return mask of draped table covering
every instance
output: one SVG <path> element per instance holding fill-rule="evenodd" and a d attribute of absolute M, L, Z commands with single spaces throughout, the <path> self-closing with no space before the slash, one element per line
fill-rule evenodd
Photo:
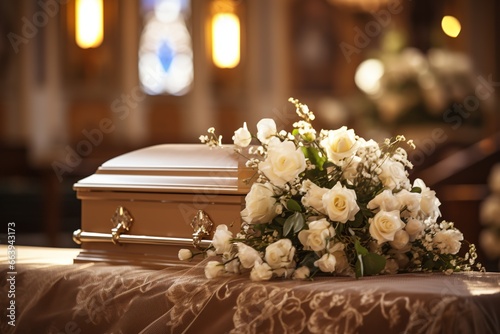
<path fill-rule="evenodd" d="M 203 262 L 190 268 L 182 267 L 168 267 L 157 269 L 135 266 L 98 263 L 72 263 L 73 258 L 78 254 L 79 249 L 55 249 L 18 246 L 13 286 L 7 259 L 7 246 L 0 246 L 1 275 L 0 306 L 2 313 L 0 332 L 7 333 L 366 333 L 500 333 L 500 273 L 463 273 L 448 275 L 437 273 L 404 274 L 367 277 L 358 279 L 347 277 L 317 277 L 312 280 L 300 281 L 279 279 L 263 282 L 251 282 L 246 274 L 224 276 L 216 279 L 205 279 Z M 8 306 L 15 300 L 15 327 L 10 323 Z M 8 295 L 14 287 L 15 296 Z"/>

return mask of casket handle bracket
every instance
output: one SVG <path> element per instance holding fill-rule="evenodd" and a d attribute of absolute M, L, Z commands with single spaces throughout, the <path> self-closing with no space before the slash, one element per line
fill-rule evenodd
<path fill-rule="evenodd" d="M 132 216 L 128 210 L 122 206 L 119 206 L 112 217 L 111 220 L 114 226 L 111 230 L 112 242 L 117 245 L 120 245 L 120 234 L 129 232 L 131 227 L 134 220 Z"/>
<path fill-rule="evenodd" d="M 192 236 L 193 236 L 193 243 L 192 241 L 194 247 L 201 250 L 202 248 L 200 244 L 203 238 L 210 236 L 213 226 L 214 225 L 209 216 L 202 210 L 198 210 L 197 214 L 194 217 L 191 222 L 191 226 L 194 232 Z"/>

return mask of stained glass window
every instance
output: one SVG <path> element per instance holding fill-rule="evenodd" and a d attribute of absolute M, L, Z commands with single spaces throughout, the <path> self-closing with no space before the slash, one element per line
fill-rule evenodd
<path fill-rule="evenodd" d="M 139 49 L 139 79 L 143 89 L 147 94 L 154 95 L 166 94 L 180 96 L 189 92 L 193 79 L 193 56 L 191 35 L 187 26 L 190 13 L 190 0 L 141 0 L 141 4 L 144 21 L 144 27 L 141 35 Z"/>

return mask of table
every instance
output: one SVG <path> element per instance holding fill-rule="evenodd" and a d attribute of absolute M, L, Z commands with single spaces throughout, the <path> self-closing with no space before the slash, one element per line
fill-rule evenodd
<path fill-rule="evenodd" d="M 494 333 L 500 332 L 500 273 L 464 273 L 447 276 L 443 274 L 402 274 L 394 276 L 377 276 L 358 279 L 343 277 L 318 277 L 311 281 L 300 281 L 277 279 L 266 282 L 251 282 L 246 275 L 230 275 L 215 279 L 205 279 L 202 263 L 191 268 L 168 267 L 157 269 L 136 266 L 89 263 L 73 264 L 72 259 L 78 254 L 79 249 L 56 249 L 18 246 L 14 275 L 10 273 L 7 263 L 7 246 L 0 246 L 1 276 L 0 293 L 0 307 L 2 311 L 0 332 L 5 333 L 253 333 Z M 15 301 L 15 327 L 8 325 L 9 305 Z M 16 296 L 8 296 L 13 289 Z"/>

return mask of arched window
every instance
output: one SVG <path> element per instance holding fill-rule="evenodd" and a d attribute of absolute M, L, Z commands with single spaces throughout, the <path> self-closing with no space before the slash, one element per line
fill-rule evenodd
<path fill-rule="evenodd" d="M 154 95 L 166 94 L 179 96 L 188 93 L 193 81 L 193 55 L 191 34 L 186 24 L 190 14 L 190 0 L 141 0 L 141 5 L 144 21 L 144 27 L 141 35 L 139 49 L 139 78 L 142 88 L 147 94 Z"/>

